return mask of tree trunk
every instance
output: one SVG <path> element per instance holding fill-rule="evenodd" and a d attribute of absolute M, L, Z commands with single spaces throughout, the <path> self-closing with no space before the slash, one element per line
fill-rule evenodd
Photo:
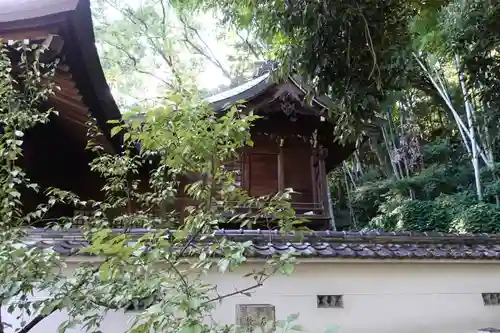
<path fill-rule="evenodd" d="M 371 137 L 370 136 L 369 141 L 370 149 L 373 151 L 378 160 L 383 173 L 385 174 L 386 178 L 390 178 L 392 173 L 391 170 L 388 165 L 386 160 L 384 159 L 382 154 L 380 150 L 380 147 L 378 143 L 377 138 Z"/>
<path fill-rule="evenodd" d="M 382 128 L 382 132 L 384 140 L 385 145 L 387 150 L 387 153 L 389 157 L 393 170 L 393 174 L 395 175 L 397 179 L 401 179 L 397 164 L 393 159 L 391 155 L 392 146 L 391 148 L 392 143 L 387 139 L 387 135 L 385 130 L 386 129 Z"/>
<path fill-rule="evenodd" d="M 347 200 L 346 200 L 349 210 L 351 216 L 351 220 L 352 224 L 354 230 L 356 230 L 357 226 L 358 223 L 351 204 L 351 194 L 349 186 L 349 184 L 347 176 L 347 171 L 345 168 L 345 164 L 343 167 L 344 178 L 346 189 Z"/>
<path fill-rule="evenodd" d="M 472 162 L 474 170 L 474 174 L 476 186 L 477 196 L 479 201 L 483 201 L 482 192 L 479 169 L 478 151 L 478 147 L 476 142 L 475 131 L 474 117 L 473 112 L 474 112 L 473 107 L 469 99 L 468 93 L 465 84 L 464 80 L 463 73 L 460 68 L 460 59 L 458 54 L 455 54 L 455 64 L 464 100 L 467 117 L 468 127 L 472 150 Z"/>

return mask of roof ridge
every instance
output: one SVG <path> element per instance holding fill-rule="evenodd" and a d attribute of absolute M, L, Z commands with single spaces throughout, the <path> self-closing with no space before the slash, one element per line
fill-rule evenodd
<path fill-rule="evenodd" d="M 218 237 L 226 237 L 245 240 L 296 241 L 300 242 L 311 241 L 338 242 L 353 243 L 436 243 L 445 244 L 456 243 L 460 244 L 464 243 L 471 244 L 500 244 L 500 234 L 445 233 L 437 232 L 392 232 L 370 231 L 332 231 L 328 230 L 320 231 L 281 232 L 278 230 L 267 230 L 257 229 L 253 230 L 235 229 L 221 229 L 214 232 L 213 236 Z M 30 238 L 55 239 L 83 239 L 83 229 L 77 228 L 62 230 L 57 230 L 42 228 L 32 228 L 28 232 Z M 139 237 L 148 233 L 159 231 L 160 229 L 130 228 L 132 229 L 111 229 L 114 234 L 127 233 L 133 236 Z M 173 234 L 177 230 L 165 230 L 166 235 Z"/>
<path fill-rule="evenodd" d="M 500 260 L 500 235 L 492 234 L 461 234 L 394 232 L 351 232 L 317 231 L 305 233 L 304 238 L 296 237 L 299 233 L 282 233 L 272 230 L 218 230 L 214 236 L 227 237 L 235 241 L 252 241 L 247 249 L 249 257 L 262 257 L 267 258 L 272 255 L 291 254 L 303 257 L 321 258 L 360 259 L 400 259 L 469 260 Z M 28 247 L 37 247 L 43 249 L 50 248 L 62 255 L 72 255 L 79 254 L 80 249 L 90 244 L 83 238 L 82 229 L 73 229 L 62 231 L 35 228 L 30 230 L 29 235 L 24 242 Z M 189 255 L 195 255 L 200 250 L 215 243 L 213 237 L 206 237 L 189 245 Z M 131 235 L 139 237 L 149 232 L 159 231 L 139 228 L 127 230 Z M 124 229 L 113 229 L 114 233 L 124 232 Z M 166 232 L 166 237 L 176 231 L 170 230 Z M 129 244 L 134 244 L 133 238 Z"/>

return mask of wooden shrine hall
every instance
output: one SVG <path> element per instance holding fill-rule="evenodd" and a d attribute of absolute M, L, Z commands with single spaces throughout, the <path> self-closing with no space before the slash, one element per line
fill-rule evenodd
<path fill-rule="evenodd" d="M 89 0 L 22 0 L 23 5 L 11 0 L 0 0 L 0 37 L 4 40 L 28 40 L 35 43 L 43 43 L 48 47 L 47 60 L 60 59 L 54 80 L 61 89 L 48 101 L 60 114 L 47 125 L 39 126 L 26 135 L 24 165 L 29 175 L 43 186 L 54 186 L 73 191 L 82 197 L 100 198 L 103 181 L 90 171 L 89 165 L 92 155 L 85 149 L 88 116 L 95 118 L 104 135 L 100 141 L 108 152 L 118 152 L 120 148 L 119 138 L 110 138 L 109 119 L 120 119 L 121 115 L 106 82 L 95 45 Z M 330 229 L 332 225 L 332 207 L 326 174 L 351 154 L 353 147 L 341 146 L 333 135 L 334 124 L 328 120 L 327 112 L 328 98 L 313 98 L 311 103 L 305 103 L 306 92 L 301 88 L 299 77 L 290 77 L 278 83 L 274 82 L 270 71 L 263 71 L 251 81 L 207 99 L 217 113 L 223 113 L 235 101 L 246 100 L 245 108 L 262 116 L 251 129 L 254 147 L 242 147 L 240 160 L 230 162 L 230 167 L 240 171 L 238 183 L 254 196 L 268 195 L 287 188 L 293 188 L 295 192 L 292 203 L 298 215 L 310 219 L 312 229 Z M 75 213 L 66 206 L 53 212 L 51 217 L 66 216 Z M 34 206 L 37 198 L 30 198 Z"/>

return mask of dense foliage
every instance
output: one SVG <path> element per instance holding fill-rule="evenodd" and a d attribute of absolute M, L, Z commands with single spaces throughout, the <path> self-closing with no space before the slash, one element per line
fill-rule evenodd
<path fill-rule="evenodd" d="M 500 40 L 497 27 L 499 5 L 493 2 L 468 0 L 442 4 L 438 10 L 423 10 L 410 21 L 409 30 L 412 34 L 413 57 L 422 69 L 423 78 L 432 85 L 422 86 L 413 82 L 404 90 L 399 91 L 399 97 L 391 102 L 385 112 L 388 123 L 381 128 L 381 133 L 374 133 L 355 156 L 338 170 L 333 178 L 334 195 L 340 193 L 337 210 L 349 212 L 347 221 L 337 221 L 345 227 L 376 229 L 457 232 L 498 232 L 500 228 L 499 188 L 497 160 L 499 156 L 498 109 L 498 48 Z M 347 173 L 351 176 L 344 179 L 342 173 Z"/>
<path fill-rule="evenodd" d="M 499 155 L 499 68 L 498 50 L 500 39 L 498 27 L 500 6 L 497 2 L 472 0 L 410 1 L 367 1 L 363 0 L 325 1 L 291 0 L 287 1 L 205 0 L 190 3 L 219 9 L 223 13 L 224 21 L 253 31 L 269 44 L 284 73 L 299 72 L 312 84 L 314 93 L 326 93 L 333 101 L 330 111 L 340 140 L 356 140 L 359 150 L 331 175 L 332 195 L 336 202 L 338 228 L 459 232 L 497 232 L 500 228 L 500 204 L 497 162 Z M 367 122 L 377 123 L 368 130 L 361 125 Z"/>
<path fill-rule="evenodd" d="M 500 153 L 499 140 L 500 71 L 498 53 L 500 39 L 498 25 L 500 7 L 497 2 L 476 0 L 384 1 L 360 0 L 325 1 L 297 0 L 221 0 L 163 1 L 181 19 L 187 12 L 191 18 L 211 11 L 219 21 L 218 28 L 223 27 L 251 37 L 246 39 L 244 45 L 280 63 L 280 75 L 299 73 L 309 85 L 311 94 L 326 94 L 331 98 L 330 120 L 337 124 L 335 131 L 341 141 L 356 141 L 359 150 L 330 175 L 338 228 L 376 228 L 388 230 L 495 231 L 500 200 L 497 162 Z M 158 30 L 153 23 L 147 25 L 154 31 Z M 368 122 L 377 126 L 366 126 Z"/>
<path fill-rule="evenodd" d="M 251 198 L 241 189 L 233 185 L 236 174 L 223 168 L 223 162 L 232 159 L 242 142 L 252 145 L 248 130 L 256 116 L 241 113 L 236 106 L 223 116 L 218 116 L 194 93 L 185 89 L 168 91 L 154 109 L 137 108 L 125 123 L 115 124 L 112 135 L 123 135 L 124 150 L 116 154 L 106 153 L 97 143 L 94 135 L 100 135 L 93 120 L 89 119 L 89 147 L 96 156 L 90 167 L 106 181 L 103 188 L 104 200 L 81 200 L 76 194 L 55 188 L 43 188 L 29 179 L 22 166 L 23 142 L 33 127 L 53 120 L 56 114 L 45 108 L 47 98 L 53 94 L 52 77 L 54 66 L 37 61 L 42 50 L 23 44 L 16 48 L 2 49 L 0 53 L 0 120 L 2 131 L 0 138 L 0 332 L 12 331 L 27 333 L 58 311 L 64 311 L 68 315 L 56 331 L 63 332 L 76 326 L 87 332 L 99 332 L 104 317 L 108 311 L 136 311 L 127 331 L 136 333 L 149 332 L 199 333 L 208 332 L 230 332 L 233 328 L 209 319 L 215 306 L 229 297 L 242 294 L 247 296 L 275 274 L 292 274 L 294 259 L 289 253 L 269 258 L 261 267 L 249 272 L 242 272 L 242 282 L 248 281 L 248 286 L 225 293 L 205 281 L 208 273 L 234 271 L 246 261 L 246 250 L 252 242 L 238 242 L 223 236 L 216 236 L 214 232 L 230 221 L 245 227 L 262 218 L 285 232 L 294 231 L 301 222 L 297 219 L 289 201 L 290 195 L 288 191 L 267 197 Z M 78 254 L 95 256 L 95 260 L 74 265 L 70 275 L 66 269 L 66 258 L 53 249 L 29 246 L 30 226 L 39 223 L 57 202 L 76 208 L 92 208 L 91 216 L 62 217 L 46 227 L 67 233 L 78 222 L 80 237 L 88 244 Z M 45 198 L 34 211 L 27 211 L 23 204 L 24 193 L 35 191 Z M 297 331 L 301 327 L 290 322 L 297 320 L 297 314 L 275 324 Z M 189 204 L 179 211 L 174 205 L 179 192 Z M 250 207 L 254 214 L 242 213 L 235 209 L 243 205 Z M 144 234 L 129 233 L 130 226 L 146 230 Z M 116 225 L 126 226 L 119 233 L 111 229 Z M 261 330 L 268 332 L 275 323 L 271 322 Z M 187 175 L 191 175 L 190 182 L 180 182 Z"/>
<path fill-rule="evenodd" d="M 326 93 L 333 100 L 331 113 L 338 125 L 338 136 L 344 140 L 354 140 L 362 129 L 365 122 L 373 121 L 380 106 L 387 97 L 388 92 L 406 87 L 408 81 L 418 75 L 411 57 L 412 36 L 408 28 L 410 21 L 423 10 L 431 10 L 437 8 L 446 1 L 441 0 L 424 2 L 392 0 L 388 1 L 346 0 L 338 1 L 282 0 L 277 1 L 227 0 L 220 1 L 202 0 L 191 0 L 202 8 L 215 8 L 222 13 L 224 23 L 252 31 L 271 47 L 270 56 L 280 61 L 283 74 L 300 73 L 308 82 L 312 83 L 312 93 Z"/>
<path fill-rule="evenodd" d="M 500 232 L 499 115 L 500 96 L 499 25 L 500 3 L 482 0 L 388 1 L 360 0 L 321 1 L 305 0 L 232 0 L 144 1 L 137 5 L 113 0 L 95 1 L 99 44 L 104 66 L 111 81 L 127 95 L 139 91 L 152 79 L 160 83 L 159 96 L 144 96 L 146 100 L 125 100 L 123 104 L 134 110 L 125 123 L 117 123 L 113 135 L 123 135 L 125 150 L 117 155 L 106 154 L 91 140 L 89 147 L 96 157 L 90 166 L 106 180 L 104 201 L 81 200 L 75 194 L 54 188 L 46 189 L 32 182 L 20 166 L 24 138 L 29 129 L 49 121 L 56 113 L 45 109 L 45 101 L 53 92 L 53 66 L 38 62 L 43 49 L 33 49 L 24 44 L 12 45 L 0 53 L 0 234 L 0 302 L 12 316 L 0 318 L 0 333 L 12 325 L 17 332 L 26 333 L 57 311 L 64 310 L 69 314 L 59 331 L 81 324 L 88 331 L 97 332 L 106 311 L 134 309 L 139 311 L 130 332 L 228 332 L 232 328 L 205 321 L 217 302 L 238 294 L 248 294 L 276 273 L 291 274 L 294 258 L 286 254 L 266 261 L 261 270 L 248 273 L 249 287 L 222 295 L 202 280 L 210 270 L 234 270 L 246 261 L 245 250 L 250 244 L 219 237 L 212 246 L 203 246 L 202 237 L 213 237 L 216 230 L 228 222 L 247 226 L 263 215 L 284 231 L 297 230 L 297 221 L 286 191 L 270 197 L 252 198 L 234 185 L 235 174 L 225 169 L 222 162 L 231 159 L 242 142 L 252 145 L 249 129 L 256 116 L 241 113 L 236 106 L 223 117 L 215 117 L 200 96 L 207 93 L 194 89 L 195 75 L 207 62 L 216 66 L 234 85 L 249 78 L 253 62 L 265 54 L 280 63 L 281 74 L 300 73 L 311 85 L 313 93 L 323 93 L 331 97 L 330 120 L 336 122 L 336 133 L 342 141 L 354 140 L 359 149 L 330 176 L 338 228 L 459 232 Z M 95 265 L 79 265 L 71 278 L 63 273 L 64 259 L 52 250 L 25 247 L 24 242 L 29 235 L 25 227 L 38 222 L 57 203 L 93 208 L 93 215 L 62 218 L 50 227 L 58 230 L 71 228 L 76 219 L 83 222 L 83 237 L 91 244 L 82 251 L 103 258 Z M 238 50 L 223 63 L 205 41 L 194 18 L 203 11 L 216 13 L 221 20 L 218 29 L 230 28 L 239 38 Z M 27 190 L 44 193 L 47 200 L 30 213 L 23 210 L 22 199 Z M 117 235 L 110 229 L 117 224 L 144 228 L 161 227 L 138 238 L 126 232 Z M 193 203 L 182 212 L 173 208 L 180 192 Z M 237 213 L 236 206 L 251 206 L 255 215 Z M 46 293 L 47 299 L 31 299 L 33 291 Z M 180 63 L 187 48 L 195 54 L 184 63 Z M 187 186 L 180 182 L 186 174 L 192 178 Z M 99 132 L 90 121 L 91 135 Z M 111 7 L 116 18 L 107 17 Z M 298 331 L 301 326 L 286 325 Z M 141 75 L 143 83 L 133 80 Z"/>

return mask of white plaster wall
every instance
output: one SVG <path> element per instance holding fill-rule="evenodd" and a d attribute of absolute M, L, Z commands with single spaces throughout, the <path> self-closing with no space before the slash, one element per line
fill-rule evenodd
<path fill-rule="evenodd" d="M 322 262 L 304 262 L 297 265 L 293 277 L 276 276 L 268 280 L 263 287 L 255 291 L 253 297 L 237 296 L 224 300 L 213 316 L 222 323 L 235 323 L 235 304 L 275 304 L 277 319 L 283 319 L 291 313 L 301 313 L 298 321 L 311 333 L 324 332 L 326 328 L 332 325 L 337 326 L 339 333 L 369 332 L 373 333 L 410 332 L 427 333 L 472 333 L 483 327 L 500 327 L 500 306 L 483 306 L 481 292 L 500 292 L 500 263 L 463 263 L 367 262 Z M 240 278 L 246 271 L 250 271 L 255 264 L 247 264 L 241 272 L 221 274 L 215 273 L 209 276 L 207 282 L 216 283 L 220 293 L 232 292 L 237 288 L 244 288 L 252 285 L 252 280 Z M 128 315 L 113 312 L 106 319 L 102 327 L 104 333 L 122 333 L 127 326 Z M 344 308 L 317 308 L 316 299 L 317 294 L 343 295 Z M 61 312 L 46 319 L 32 333 L 48 333 L 55 332 L 57 326 L 65 317 Z"/>

